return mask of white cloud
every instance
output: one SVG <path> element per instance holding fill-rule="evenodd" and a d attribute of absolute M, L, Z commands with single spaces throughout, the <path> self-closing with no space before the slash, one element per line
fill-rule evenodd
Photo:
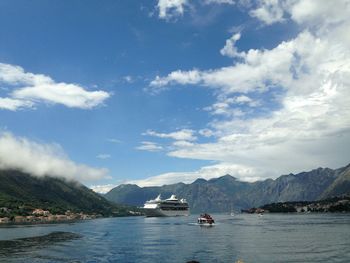
<path fill-rule="evenodd" d="M 16 169 L 37 176 L 52 176 L 81 181 L 87 181 L 96 180 L 108 177 L 108 170 L 106 169 L 95 168 L 82 164 L 78 164 L 69 159 L 58 144 L 44 144 L 32 141 L 22 137 L 16 137 L 8 132 L 2 132 L 0 135 L 0 169 Z"/>
<path fill-rule="evenodd" d="M 25 70 L 18 66 L 8 64 L 0 63 L 0 82 L 13 88 L 15 90 L 10 93 L 8 98 L 1 98 L 0 104 L 0 108 L 12 110 L 14 111 L 21 108 L 31 108 L 39 102 L 43 102 L 53 104 L 62 104 L 68 107 L 86 109 L 90 109 L 101 104 L 111 95 L 104 91 L 88 91 L 76 84 L 71 84 L 62 82 L 58 83 L 49 77 L 41 74 L 35 74 L 23 71 Z"/>
<path fill-rule="evenodd" d="M 89 109 L 97 106 L 103 103 L 103 101 L 109 97 L 108 93 L 101 91 L 86 91 L 81 87 L 74 84 L 59 83 L 55 83 L 51 84 L 47 83 L 49 84 L 38 85 L 34 87 L 26 87 L 19 89 L 15 90 L 12 94 L 14 98 L 18 99 L 34 101 L 40 101 L 55 104 L 62 104 L 68 107 L 74 108 Z"/>
<path fill-rule="evenodd" d="M 294 172 L 317 167 L 323 165 L 334 167 L 342 166 L 348 162 L 348 152 L 346 147 L 350 142 L 350 80 L 350 49 L 342 43 L 328 39 L 320 39 L 307 32 L 303 32 L 296 39 L 280 44 L 277 48 L 282 57 L 290 57 L 286 66 L 292 70 L 280 71 L 281 75 L 275 83 L 285 90 L 285 95 L 280 99 L 281 108 L 271 112 L 266 116 L 249 119 L 236 119 L 212 122 L 212 126 L 221 136 L 217 142 L 209 144 L 198 144 L 171 152 L 168 155 L 183 158 L 202 159 L 233 163 L 264 170 L 275 169 L 269 176 L 276 176 L 283 173 Z M 267 71 L 270 64 L 263 62 L 275 56 L 275 50 L 265 51 L 263 55 L 259 60 L 267 66 Z M 214 110 L 223 109 L 227 111 L 231 109 L 230 105 L 217 103 Z M 238 101 L 248 100 L 242 97 Z M 269 78 L 269 74 L 265 74 L 264 77 Z"/>
<path fill-rule="evenodd" d="M 184 7 L 188 4 L 188 0 L 158 0 L 158 2 L 157 6 L 159 10 L 159 18 L 164 19 L 168 19 L 174 17 L 183 15 L 184 11 Z"/>
<path fill-rule="evenodd" d="M 191 142 L 182 140 L 177 141 L 173 142 L 173 145 L 177 147 L 187 147 L 195 145 Z"/>
<path fill-rule="evenodd" d="M 209 111 L 214 115 L 231 115 L 233 109 L 231 109 L 230 104 L 226 102 L 216 102 L 211 106 L 205 107 L 204 110 Z"/>
<path fill-rule="evenodd" d="M 143 141 L 140 146 L 136 147 L 137 150 L 141 150 L 153 152 L 159 151 L 163 150 L 163 147 L 160 145 L 156 143 L 148 141 Z"/>
<path fill-rule="evenodd" d="M 151 87 L 158 89 L 168 85 L 181 84 L 181 85 L 190 84 L 192 85 L 197 84 L 217 89 L 222 89 L 222 92 L 226 94 L 241 92 L 246 93 L 254 91 L 264 92 L 275 86 L 286 86 L 291 80 L 292 76 L 290 72 L 291 67 L 296 59 L 298 49 L 303 48 L 307 41 L 313 38 L 308 32 L 304 32 L 297 40 L 301 43 L 289 42 L 283 42 L 275 48 L 271 50 L 264 50 L 252 49 L 247 52 L 240 52 L 243 62 L 236 63 L 232 66 L 224 67 L 217 69 L 202 71 L 197 70 L 185 71 L 178 70 L 170 73 L 164 77 L 157 76 L 150 84 Z M 301 48 L 297 45 L 303 45 Z"/>
<path fill-rule="evenodd" d="M 14 85 L 26 85 L 35 86 L 42 83 L 51 83 L 52 79 L 51 78 L 41 74 L 35 74 L 27 72 L 25 72 L 23 68 L 19 66 L 2 63 L 0 63 L 0 82 L 1 82 Z"/>
<path fill-rule="evenodd" d="M 174 18 L 181 16 L 184 14 L 186 7 L 190 7 L 190 2 L 195 2 L 192 0 L 158 0 L 157 7 L 157 8 L 159 12 L 159 18 L 168 20 Z M 221 4 L 234 5 L 236 1 L 232 0 L 206 0 L 202 2 L 200 0 L 200 3 L 208 5 L 213 4 Z M 190 9 L 192 8 L 187 8 Z"/>
<path fill-rule="evenodd" d="M 202 75 L 201 77 L 201 72 L 195 69 L 194 70 L 188 71 L 182 71 L 180 70 L 171 72 L 167 77 L 162 77 L 156 76 L 156 78 L 155 79 L 151 81 L 150 86 L 154 88 L 153 91 L 156 92 L 162 87 L 166 86 L 166 85 L 178 83 L 183 85 L 188 84 L 196 84 L 201 81 Z"/>
<path fill-rule="evenodd" d="M 196 71 L 196 78 L 187 78 L 193 71 L 186 72 L 180 71 L 171 72 L 167 77 L 157 77 L 150 85 L 161 86 L 175 84 L 198 84 L 221 90 L 220 95 L 228 95 L 234 93 L 265 92 L 275 88 L 287 88 L 293 86 L 294 89 L 302 89 L 294 84 L 304 77 L 312 77 L 309 70 L 313 73 L 317 73 L 317 68 L 321 69 L 322 65 L 326 67 L 328 66 L 341 67 L 337 63 L 329 64 L 332 60 L 334 61 L 339 57 L 338 63 L 347 62 L 340 57 L 348 52 L 347 48 L 340 43 L 332 46 L 329 40 L 322 40 L 305 30 L 296 38 L 290 41 L 281 43 L 276 47 L 270 50 L 264 50 L 252 49 L 244 54 L 244 61 L 237 63 L 232 66 L 212 70 L 202 71 Z M 308 87 L 306 82 L 303 86 L 304 91 Z M 337 58 L 333 57 L 333 52 L 338 56 Z M 324 57 L 318 57 L 324 53 Z M 311 49 L 311 44 L 314 45 Z"/>
<path fill-rule="evenodd" d="M 210 137 L 214 136 L 214 132 L 210 129 L 204 128 L 206 129 L 202 129 L 198 131 L 199 134 L 205 137 Z"/>
<path fill-rule="evenodd" d="M 98 154 L 96 157 L 96 158 L 101 159 L 107 159 L 111 158 L 111 155 L 109 154 Z"/>
<path fill-rule="evenodd" d="M 90 190 L 91 188 L 94 192 L 104 194 L 108 193 L 109 191 L 118 186 L 119 185 L 113 184 L 108 184 L 104 185 L 94 185 L 90 186 Z"/>
<path fill-rule="evenodd" d="M 235 108 L 232 106 L 236 105 L 240 106 L 243 105 L 247 105 L 250 107 L 256 107 L 260 104 L 259 103 L 258 101 L 254 101 L 250 98 L 249 97 L 244 95 L 239 95 L 241 96 L 230 97 L 228 98 L 225 96 L 220 97 L 217 102 L 210 106 L 204 108 L 204 110 L 208 111 L 213 115 L 219 115 L 235 117 L 241 116 L 245 115 L 245 111 L 244 113 L 240 108 Z"/>
<path fill-rule="evenodd" d="M 280 22 L 284 20 L 284 9 L 282 3 L 286 2 L 285 1 L 273 0 L 259 0 L 259 6 L 257 9 L 250 11 L 250 15 L 259 19 L 268 25 L 272 24 L 276 22 Z"/>
<path fill-rule="evenodd" d="M 0 109 L 15 111 L 22 108 L 32 108 L 34 105 L 34 103 L 30 101 L 21 100 L 9 98 L 0 98 Z"/>
<path fill-rule="evenodd" d="M 250 15 L 259 19 L 268 25 L 278 22 L 285 21 L 285 16 L 290 16 L 292 20 L 300 24 L 303 24 L 310 28 L 315 27 L 319 29 L 325 27 L 336 26 L 349 20 L 350 5 L 348 0 L 336 0 L 338 1 L 320 0 L 317 1 L 313 0 L 259 0 L 257 8 L 251 11 L 250 10 Z"/>
<path fill-rule="evenodd" d="M 162 138 L 168 138 L 181 141 L 195 141 L 197 138 L 198 137 L 194 136 L 195 131 L 190 129 L 184 129 L 169 133 L 158 133 L 154 131 L 150 130 L 149 130 L 142 134 L 145 135 L 152 136 Z"/>
<path fill-rule="evenodd" d="M 231 38 L 227 40 L 225 45 L 220 51 L 220 52 L 223 56 L 227 56 L 232 58 L 239 57 L 237 58 L 244 57 L 245 53 L 243 52 L 238 52 L 237 48 L 235 46 L 236 42 L 240 39 L 241 35 L 240 33 L 234 33 Z"/>
<path fill-rule="evenodd" d="M 312 169 L 321 166 L 336 168 L 349 163 L 350 125 L 350 38 L 348 32 L 350 25 L 350 2 L 340 0 L 335 2 L 323 1 L 260 1 L 258 8 L 262 8 L 267 12 L 266 16 L 258 12 L 250 13 L 268 24 L 292 20 L 298 24 L 300 32 L 295 38 L 281 42 L 271 49 L 253 49 L 240 53 L 235 47 L 237 36 L 226 44 L 227 48 L 222 53 L 236 57 L 239 53 L 240 60 L 231 66 L 205 70 L 176 70 L 163 77 L 158 75 L 150 84 L 152 88 L 160 90 L 171 85 L 199 85 L 213 89 L 218 101 L 206 108 L 210 113 L 224 115 L 225 119 L 214 119 L 208 125 L 217 140 L 211 143 L 192 143 L 192 145 L 178 145 L 175 150 L 171 148 L 167 154 L 174 157 L 216 161 L 222 164 L 236 165 L 250 169 L 260 178 L 274 177 L 287 173 Z M 158 178 L 161 182 L 176 180 L 176 173 L 170 173 Z M 181 173 L 179 181 L 192 177 L 193 173 Z M 246 116 L 246 108 L 260 112 Z M 258 101 L 251 99 L 259 97 Z"/>
<path fill-rule="evenodd" d="M 292 19 L 300 24 L 304 23 L 308 26 L 315 26 L 319 27 L 330 26 L 339 26 L 339 23 L 345 22 L 349 20 L 350 6 L 350 2 L 347 0 L 340 0 L 334 1 L 320 0 L 316 1 L 310 0 L 304 0 L 302 1 L 296 1 L 290 5 L 286 5 L 285 11 L 290 13 Z"/>
<path fill-rule="evenodd" d="M 252 99 L 244 95 L 240 95 L 242 96 L 235 97 L 233 100 L 234 102 L 239 103 L 248 103 L 252 102 Z"/>
<path fill-rule="evenodd" d="M 235 3 L 235 1 L 233 0 L 205 0 L 205 4 L 225 4 L 234 5 Z"/>

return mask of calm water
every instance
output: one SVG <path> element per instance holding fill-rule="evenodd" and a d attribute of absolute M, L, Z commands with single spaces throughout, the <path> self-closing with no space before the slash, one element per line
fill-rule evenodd
<path fill-rule="evenodd" d="M 201 262 L 234 262 L 240 259 L 245 263 L 254 262 L 350 262 L 350 214 L 311 214 L 289 215 L 276 214 L 259 217 L 255 215 L 237 215 L 233 217 L 226 215 L 213 215 L 218 223 L 212 227 L 203 227 L 193 224 L 196 220 L 196 216 L 173 218 L 150 218 L 138 217 L 101 219 L 72 224 L 25 226 L 6 228 L 0 228 L 0 262 L 177 262 L 185 262 L 191 260 L 196 260 Z M 62 230 L 66 233 L 52 233 Z M 36 236 L 44 236 L 39 238 L 29 238 Z"/>

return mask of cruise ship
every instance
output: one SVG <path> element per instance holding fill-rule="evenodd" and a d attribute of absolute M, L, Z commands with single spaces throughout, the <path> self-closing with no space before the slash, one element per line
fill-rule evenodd
<path fill-rule="evenodd" d="M 184 199 L 180 199 L 179 201 L 175 195 L 171 195 L 171 197 L 167 199 L 163 200 L 162 200 L 160 195 L 158 195 L 155 199 L 147 201 L 146 202 L 143 208 L 146 215 L 146 216 L 150 217 L 169 216 L 188 216 L 190 212 L 189 206 L 186 200 Z"/>

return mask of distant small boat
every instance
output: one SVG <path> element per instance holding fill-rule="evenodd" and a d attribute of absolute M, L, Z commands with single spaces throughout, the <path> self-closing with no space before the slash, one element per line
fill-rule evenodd
<path fill-rule="evenodd" d="M 231 205 L 230 217 L 231 216 L 235 216 L 233 208 L 233 205 Z"/>
<path fill-rule="evenodd" d="M 214 220 L 209 214 L 205 213 L 206 214 L 201 214 L 197 221 L 199 225 L 203 225 L 210 226 L 214 224 L 215 222 Z"/>

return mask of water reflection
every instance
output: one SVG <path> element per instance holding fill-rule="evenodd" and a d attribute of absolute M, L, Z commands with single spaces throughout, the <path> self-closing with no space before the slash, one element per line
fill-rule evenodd
<path fill-rule="evenodd" d="M 69 232 L 65 232 L 57 231 L 46 235 L 34 237 L 29 237 L 10 240 L 0 240 L 0 256 L 10 256 L 11 254 L 15 254 L 23 252 L 30 251 L 47 247 L 57 243 L 64 242 L 80 238 L 83 237 L 79 234 Z"/>

